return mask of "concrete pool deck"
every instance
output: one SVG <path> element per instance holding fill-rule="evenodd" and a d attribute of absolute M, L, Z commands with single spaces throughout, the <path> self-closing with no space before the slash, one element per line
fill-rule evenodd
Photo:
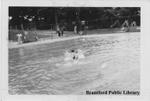
<path fill-rule="evenodd" d="M 27 43 L 23 44 L 19 44 L 16 42 L 9 42 L 8 45 L 9 50 L 10 49 L 24 47 L 36 45 L 44 44 L 48 43 L 52 43 L 62 41 L 74 39 L 83 38 L 91 37 L 104 36 L 110 36 L 114 34 L 117 35 L 123 34 L 134 33 L 141 33 L 139 32 L 120 32 L 120 31 L 116 33 L 111 33 L 105 34 L 107 33 L 101 34 L 96 34 L 98 33 L 92 34 L 87 35 L 89 34 L 86 35 L 80 35 L 65 37 L 58 37 L 54 39 L 47 39 L 49 38 L 45 39 L 40 39 L 39 41 L 35 42 Z"/>

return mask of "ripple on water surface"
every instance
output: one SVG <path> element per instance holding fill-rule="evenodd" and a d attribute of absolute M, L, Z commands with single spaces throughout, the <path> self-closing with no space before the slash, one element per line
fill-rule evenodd
<path fill-rule="evenodd" d="M 140 63 L 139 59 L 140 43 L 140 33 L 133 33 L 127 35 L 123 34 L 117 35 L 103 36 L 86 38 L 82 38 L 64 41 L 49 44 L 37 45 L 36 46 L 12 49 L 9 49 L 9 93 L 12 94 L 85 94 L 85 91 L 89 89 L 106 90 L 111 90 L 115 89 L 120 90 L 124 89 L 131 90 L 139 90 L 139 77 L 140 77 L 139 73 Z M 84 52 L 85 58 L 79 61 L 74 63 L 72 62 L 68 62 L 64 61 L 64 55 L 65 51 L 72 49 L 79 49 Z M 137 84 L 134 87 L 133 84 Z M 130 77 L 135 77 L 133 78 Z"/>

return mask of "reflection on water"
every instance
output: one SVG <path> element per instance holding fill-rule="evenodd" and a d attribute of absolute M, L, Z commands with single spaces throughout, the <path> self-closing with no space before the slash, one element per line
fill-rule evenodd
<path fill-rule="evenodd" d="M 105 36 L 101 35 L 97 37 L 82 38 L 52 43 L 53 44 L 48 44 L 32 46 L 20 48 L 12 49 L 9 50 L 9 93 L 12 94 L 85 94 L 86 90 L 94 89 L 99 90 L 111 90 L 115 89 L 120 90 L 139 90 L 139 55 L 140 45 L 139 47 L 140 39 L 140 33 L 132 33 L 128 34 L 125 34 L 115 35 L 111 35 Z M 75 63 L 64 61 L 65 56 L 64 55 L 65 51 L 72 49 L 79 49 L 83 51 L 85 58 Z M 134 79 L 130 78 L 133 77 Z"/>

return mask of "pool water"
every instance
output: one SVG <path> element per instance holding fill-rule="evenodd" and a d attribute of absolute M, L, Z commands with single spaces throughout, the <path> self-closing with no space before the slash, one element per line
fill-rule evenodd
<path fill-rule="evenodd" d="M 41 44 L 37 45 L 17 48 L 9 49 L 9 93 L 12 94 L 86 94 L 86 90 L 133 90 L 140 91 L 140 33 L 122 33 L 120 34 L 98 35 L 95 37 L 91 37 L 92 35 L 88 37 L 83 37 L 76 39 L 69 40 L 52 43 Z M 66 51 L 71 49 L 79 49 L 83 51 L 85 57 L 76 61 L 64 61 Z"/>

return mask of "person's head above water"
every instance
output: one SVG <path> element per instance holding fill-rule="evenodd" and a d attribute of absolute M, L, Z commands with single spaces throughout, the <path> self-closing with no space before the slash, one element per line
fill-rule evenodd
<path fill-rule="evenodd" d="M 71 49 L 67 52 L 77 53 L 84 52 L 80 49 Z"/>
<path fill-rule="evenodd" d="M 70 52 L 75 52 L 75 50 L 73 49 L 71 49 Z"/>
<path fill-rule="evenodd" d="M 74 53 L 78 53 L 78 50 L 76 49 L 71 49 L 70 52 Z"/>

